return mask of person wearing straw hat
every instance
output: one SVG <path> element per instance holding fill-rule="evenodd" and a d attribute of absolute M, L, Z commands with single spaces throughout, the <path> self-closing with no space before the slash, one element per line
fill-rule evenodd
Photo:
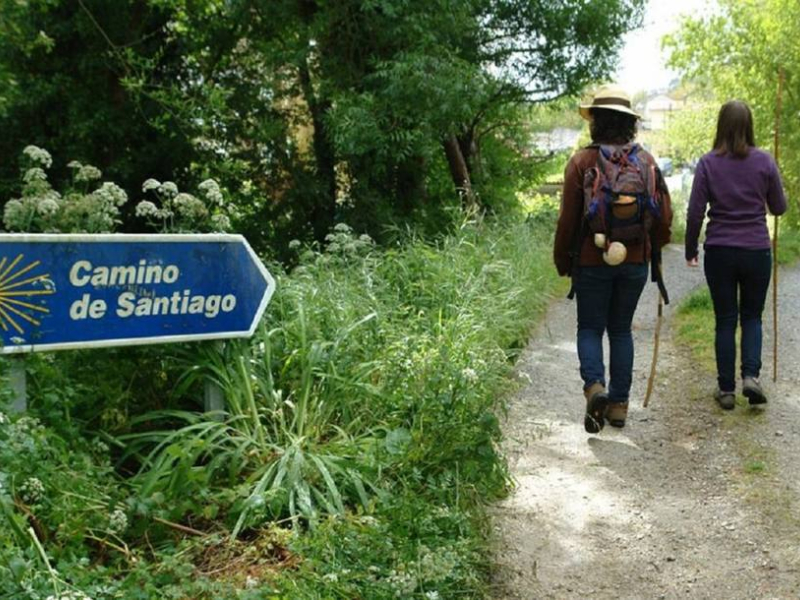
<path fill-rule="evenodd" d="M 607 419 L 612 426 L 623 427 L 626 421 L 634 358 L 634 349 L 631 329 L 632 319 L 647 278 L 649 261 L 669 241 L 672 215 L 669 193 L 653 157 L 634 142 L 640 116 L 633 110 L 629 95 L 619 86 L 607 85 L 597 90 L 591 102 L 579 105 L 580 115 L 588 121 L 592 143 L 574 154 L 566 166 L 559 214 L 554 241 L 554 261 L 559 275 L 573 277 L 573 291 L 577 298 L 577 348 L 586 407 L 584 425 L 587 432 L 595 433 L 602 429 Z M 658 208 L 658 218 L 641 227 L 645 234 L 623 244 L 608 241 L 604 233 L 595 233 L 587 207 L 593 195 L 586 182 L 607 167 L 599 167 L 605 158 L 612 155 L 624 163 L 634 163 L 629 172 L 641 171 L 648 193 L 642 193 Z M 603 336 L 608 334 L 610 352 L 608 388 L 603 353 Z M 600 189 L 606 189 L 606 179 Z"/>
<path fill-rule="evenodd" d="M 745 102 L 733 100 L 726 103 L 720 109 L 713 149 L 702 157 L 697 165 L 687 212 L 685 250 L 687 266 L 699 267 L 698 237 L 709 206 L 705 240 L 704 269 L 715 313 L 715 347 L 718 387 L 714 396 L 722 409 L 731 410 L 735 407 L 736 379 L 735 374 L 737 320 L 741 326 L 741 364 L 742 392 L 752 406 L 766 403 L 767 397 L 758 380 L 761 367 L 762 337 L 762 315 L 770 282 L 772 266 L 771 245 L 766 219 L 767 209 L 774 215 L 781 215 L 788 209 L 778 168 L 772 156 L 755 145 L 752 112 Z"/>

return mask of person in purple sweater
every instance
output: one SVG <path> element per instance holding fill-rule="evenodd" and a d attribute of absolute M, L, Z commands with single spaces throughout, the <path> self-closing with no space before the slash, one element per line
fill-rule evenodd
<path fill-rule="evenodd" d="M 719 114 L 713 150 L 702 157 L 697 166 L 688 208 L 685 242 L 685 257 L 690 267 L 698 267 L 698 239 L 707 208 L 709 221 L 706 229 L 704 271 L 711 294 L 716 319 L 715 350 L 719 386 L 714 397 L 724 410 L 734 409 L 736 383 L 735 376 L 737 319 L 741 321 L 741 363 L 742 391 L 751 404 L 764 404 L 767 398 L 758 380 L 761 366 L 762 338 L 762 314 L 771 277 L 771 247 L 766 218 L 767 208 L 774 216 L 786 212 L 786 202 L 777 165 L 770 154 L 755 147 L 752 114 L 747 104 L 740 101 L 730 101 L 723 105 Z"/>

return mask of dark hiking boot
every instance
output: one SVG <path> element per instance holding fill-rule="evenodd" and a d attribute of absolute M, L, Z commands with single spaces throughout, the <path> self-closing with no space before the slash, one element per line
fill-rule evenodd
<path fill-rule="evenodd" d="M 611 426 L 621 428 L 625 426 L 628 409 L 628 401 L 623 402 L 613 402 L 609 403 L 605 414 L 605 418 Z"/>
<path fill-rule="evenodd" d="M 725 410 L 732 410 L 735 406 L 735 392 L 731 391 L 724 391 L 717 389 L 714 395 L 715 400 L 716 400 L 721 408 Z"/>
<path fill-rule="evenodd" d="M 586 412 L 584 422 L 586 432 L 591 433 L 597 433 L 604 428 L 605 421 L 604 416 L 608 402 L 608 396 L 604 386 L 599 383 L 594 383 L 583 391 L 587 401 Z"/>
<path fill-rule="evenodd" d="M 743 395 L 748 398 L 750 405 L 757 405 L 767 403 L 767 399 L 765 394 L 757 379 L 753 377 L 745 377 L 743 380 Z"/>

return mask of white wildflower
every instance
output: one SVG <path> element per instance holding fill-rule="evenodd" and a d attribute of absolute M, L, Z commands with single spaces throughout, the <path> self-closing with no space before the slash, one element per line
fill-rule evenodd
<path fill-rule="evenodd" d="M 426 600 L 440 600 L 440 596 L 438 591 L 427 591 L 424 596 Z"/>
<path fill-rule="evenodd" d="M 334 226 L 334 231 L 341 233 L 350 233 L 352 230 L 350 226 L 344 223 L 338 223 L 338 224 Z"/>
<path fill-rule="evenodd" d="M 135 215 L 138 217 L 152 217 L 158 215 L 159 211 L 155 204 L 149 201 L 142 201 L 137 204 L 135 211 Z"/>
<path fill-rule="evenodd" d="M 196 199 L 195 197 L 187 193 L 184 192 L 177 194 L 173 201 L 174 206 L 179 207 L 193 203 Z"/>
<path fill-rule="evenodd" d="M 27 417 L 27 416 L 19 419 L 16 423 L 16 427 L 19 432 L 24 433 L 28 433 L 38 428 L 39 424 L 38 420 L 32 417 Z M 14 338 L 11 339 L 14 341 Z"/>
<path fill-rule="evenodd" d="M 79 169 L 83 166 L 82 163 L 76 160 L 72 160 L 74 161 L 70 161 L 67 165 L 67 167 L 74 169 Z"/>
<path fill-rule="evenodd" d="M 118 534 L 124 533 L 124 532 L 128 527 L 128 519 L 126 514 L 122 509 L 116 508 L 111 514 L 109 518 L 108 529 L 111 533 Z"/>
<path fill-rule="evenodd" d="M 45 489 L 43 483 L 38 478 L 30 477 L 23 482 L 19 489 L 20 498 L 27 504 L 32 505 L 37 503 L 42 500 L 45 494 Z"/>
<path fill-rule="evenodd" d="M 228 216 L 223 214 L 216 214 L 211 217 L 211 222 L 212 226 L 215 231 L 229 231 L 232 226 L 230 220 Z"/>
<path fill-rule="evenodd" d="M 32 183 L 36 181 L 47 181 L 47 176 L 45 172 L 42 168 L 38 167 L 32 167 L 34 168 L 27 169 L 23 176 L 24 182 L 28 184 Z"/>
<path fill-rule="evenodd" d="M 102 177 L 102 172 L 98 168 L 91 165 L 82 165 L 77 171 L 74 177 L 75 181 L 82 182 L 88 182 L 98 180 Z"/>
<path fill-rule="evenodd" d="M 94 451 L 100 454 L 108 454 L 110 448 L 106 443 L 96 437 L 92 443 Z"/>
<path fill-rule="evenodd" d="M 335 573 L 326 573 L 322 578 L 324 581 L 334 583 L 338 582 L 338 575 Z"/>
<path fill-rule="evenodd" d="M 37 206 L 37 212 L 44 217 L 48 217 L 53 215 L 57 213 L 60 207 L 57 201 L 52 198 L 46 197 L 39 202 Z"/>
<path fill-rule="evenodd" d="M 25 206 L 19 199 L 12 199 L 7 202 L 4 208 L 3 219 L 6 228 L 19 230 L 23 227 L 29 213 L 28 209 Z"/>
<path fill-rule="evenodd" d="M 389 583 L 395 590 L 395 597 L 405 598 L 412 594 L 416 590 L 418 583 L 415 577 L 403 571 L 398 572 L 393 570 L 387 579 Z"/>
<path fill-rule="evenodd" d="M 9 420 L 6 414 L 2 412 L 0 412 L 0 425 L 5 424 L 6 424 L 10 421 Z"/>
<path fill-rule="evenodd" d="M 478 381 L 478 374 L 473 368 L 467 367 L 462 370 L 461 375 L 466 381 L 470 383 L 474 383 Z"/>
<path fill-rule="evenodd" d="M 49 152 L 43 149 L 33 145 L 29 145 L 23 149 L 23 154 L 29 158 L 33 162 L 41 165 L 45 168 L 49 168 L 52 164 L 52 158 Z"/>
<path fill-rule="evenodd" d="M 158 192 L 169 196 L 173 197 L 177 195 L 179 191 L 177 185 L 173 182 L 167 181 L 158 186 Z"/>
<path fill-rule="evenodd" d="M 148 178 L 143 184 L 142 189 L 144 193 L 151 190 L 157 190 L 162 184 L 157 180 L 152 178 Z"/>
<path fill-rule="evenodd" d="M 92 600 L 92 598 L 80 591 L 66 591 L 53 595 L 49 595 L 45 600 Z"/>
<path fill-rule="evenodd" d="M 202 182 L 198 187 L 199 190 L 204 193 L 207 199 L 211 204 L 218 205 L 223 205 L 223 196 L 217 182 L 211 178 Z"/>
<path fill-rule="evenodd" d="M 248 575 L 245 580 L 245 588 L 248 589 L 252 589 L 256 588 L 259 584 L 260 582 L 258 578 Z"/>
<path fill-rule="evenodd" d="M 372 245 L 374 242 L 372 238 L 368 235 L 367 234 L 363 234 L 359 236 L 358 240 L 363 244 L 367 244 Z"/>
<path fill-rule="evenodd" d="M 122 206 L 128 199 L 127 193 L 123 189 L 112 182 L 104 182 L 101 187 L 93 192 L 94 195 L 110 206 Z"/>
<path fill-rule="evenodd" d="M 162 220 L 166 220 L 171 218 L 174 216 L 174 212 L 166 206 L 156 211 L 155 217 Z"/>
<path fill-rule="evenodd" d="M 190 194 L 186 193 L 179 193 L 172 201 L 177 213 L 184 217 L 192 219 L 203 219 L 208 215 L 208 211 L 204 204 L 201 200 Z"/>
<path fill-rule="evenodd" d="M 295 250 L 301 247 L 301 243 L 300 240 L 294 239 L 290 241 L 288 245 L 289 249 Z"/>

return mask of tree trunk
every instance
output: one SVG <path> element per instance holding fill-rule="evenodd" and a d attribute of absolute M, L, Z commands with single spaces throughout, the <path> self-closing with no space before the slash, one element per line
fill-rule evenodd
<path fill-rule="evenodd" d="M 330 107 L 330 103 L 326 101 L 320 101 L 314 93 L 307 57 L 298 66 L 299 78 L 304 99 L 309 109 L 313 128 L 313 146 L 317 175 L 322 188 L 322 196 L 319 204 L 315 209 L 312 223 L 315 237 L 318 241 L 322 241 L 333 225 L 335 219 L 336 201 L 335 154 L 332 145 L 326 136 L 323 119 L 326 112 Z"/>
<path fill-rule="evenodd" d="M 443 146 L 447 160 L 452 180 L 462 200 L 462 205 L 466 208 L 473 208 L 476 204 L 476 199 L 472 187 L 469 169 L 457 137 L 454 135 L 449 135 L 443 142 Z"/>
<path fill-rule="evenodd" d="M 316 0 L 298 0 L 297 5 L 300 17 L 306 29 L 302 33 L 304 54 L 298 65 L 299 81 L 303 97 L 308 107 L 313 127 L 313 148 L 315 159 L 317 177 L 322 187 L 322 194 L 318 205 L 314 207 L 314 214 L 312 222 L 315 238 L 321 242 L 334 224 L 336 209 L 336 197 L 335 154 L 333 146 L 327 137 L 324 126 L 324 117 L 331 105 L 329 101 L 320 99 L 315 95 L 309 63 L 311 48 L 311 41 L 308 35 L 308 29 L 312 26 L 315 14 L 319 9 Z"/>

